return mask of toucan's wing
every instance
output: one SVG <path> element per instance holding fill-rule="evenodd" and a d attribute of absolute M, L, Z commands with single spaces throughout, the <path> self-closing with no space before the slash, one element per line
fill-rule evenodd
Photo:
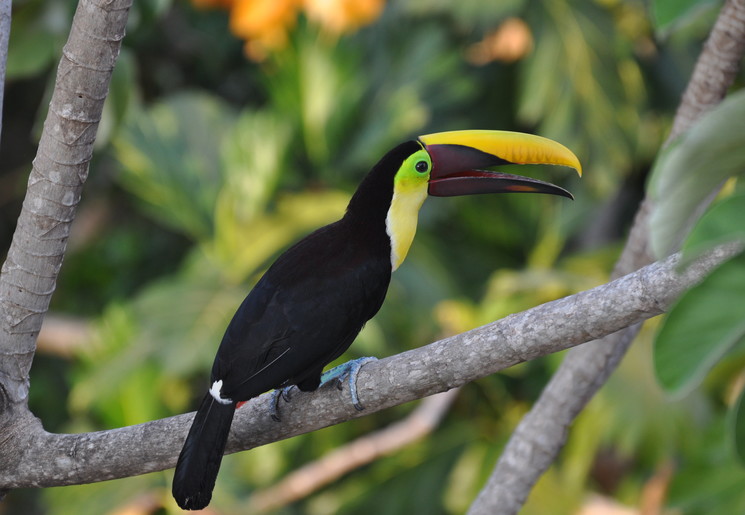
<path fill-rule="evenodd" d="M 346 350 L 363 326 L 378 310 L 383 301 L 390 278 L 390 263 L 376 258 L 347 243 L 340 232 L 343 228 L 337 223 L 320 229 L 286 251 L 271 267 L 243 302 L 226 330 L 213 366 L 212 381 L 222 380 L 222 396 L 237 401 L 249 399 L 271 389 L 308 380 L 311 386 L 319 377 L 323 367 Z"/>

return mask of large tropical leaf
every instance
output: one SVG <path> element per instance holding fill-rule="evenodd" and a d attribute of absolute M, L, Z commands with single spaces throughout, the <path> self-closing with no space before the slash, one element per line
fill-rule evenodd
<path fill-rule="evenodd" d="M 745 337 L 745 303 L 742 296 L 745 291 L 745 254 L 741 254 L 716 269 L 700 284 L 684 294 L 674 306 L 665 320 L 655 341 L 654 364 L 657 377 L 664 388 L 675 395 L 682 395 L 697 385 L 716 362 Z"/>
<path fill-rule="evenodd" d="M 663 257 L 676 249 L 701 214 L 701 205 L 728 177 L 745 172 L 745 90 L 731 95 L 715 108 L 706 114 L 690 129 L 679 137 L 671 147 L 662 153 L 655 165 L 647 188 L 655 206 L 650 223 L 651 247 L 658 259 Z"/>
<path fill-rule="evenodd" d="M 115 141 L 116 155 L 123 166 L 120 181 L 141 199 L 149 212 L 157 219 L 174 229 L 198 240 L 211 236 L 213 211 L 218 192 L 224 182 L 220 152 L 222 139 L 232 126 L 234 118 L 228 107 L 216 98 L 205 94 L 183 93 L 169 98 L 133 116 Z"/>

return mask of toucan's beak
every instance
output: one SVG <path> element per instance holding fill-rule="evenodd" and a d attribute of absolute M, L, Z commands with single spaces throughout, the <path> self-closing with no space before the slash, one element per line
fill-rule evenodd
<path fill-rule="evenodd" d="M 435 196 L 454 196 L 487 193 L 518 192 L 544 193 L 573 198 L 570 192 L 553 184 L 521 176 L 484 170 L 488 167 L 509 164 L 546 164 L 567 166 L 575 169 L 580 176 L 582 172 L 579 160 L 570 150 L 553 140 L 529 134 L 505 131 L 466 130 L 429 134 L 418 138 L 430 155 L 432 162 L 428 190 L 429 194 Z"/>

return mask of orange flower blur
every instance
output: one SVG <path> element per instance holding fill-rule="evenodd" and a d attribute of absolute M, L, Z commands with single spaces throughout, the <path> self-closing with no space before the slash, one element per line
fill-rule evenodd
<path fill-rule="evenodd" d="M 507 63 L 513 62 L 523 58 L 533 49 L 533 37 L 530 29 L 524 21 L 518 18 L 508 18 L 495 30 L 486 35 L 483 40 L 472 45 L 467 52 L 467 58 L 472 64 L 483 65 L 495 61 L 501 61 Z"/>
<path fill-rule="evenodd" d="M 253 45 L 246 47 L 252 57 L 261 57 L 261 50 L 268 51 L 276 50 L 285 46 L 287 42 L 288 32 L 295 24 L 299 5 L 299 0 L 235 0 L 230 15 L 230 28 L 232 33 Z"/>
<path fill-rule="evenodd" d="M 335 34 L 353 31 L 376 20 L 380 15 L 384 6 L 384 0 L 305 0 L 305 9 L 309 19 L 318 23 L 325 31 Z"/>
<path fill-rule="evenodd" d="M 221 8 L 230 9 L 230 29 L 233 34 L 246 41 L 246 52 L 253 60 L 263 60 L 270 52 L 282 49 L 287 44 L 289 31 L 296 25 L 298 12 L 302 9 L 307 15 L 310 21 L 319 25 L 323 31 L 334 35 L 353 31 L 376 20 L 381 14 L 386 0 L 191 0 L 194 5 L 201 8 Z"/>

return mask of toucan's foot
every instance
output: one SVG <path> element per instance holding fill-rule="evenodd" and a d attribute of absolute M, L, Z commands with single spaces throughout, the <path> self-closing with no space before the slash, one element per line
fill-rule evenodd
<path fill-rule="evenodd" d="M 290 392 L 296 385 L 291 385 L 286 387 L 274 390 L 271 397 L 270 401 L 271 405 L 270 408 L 271 418 L 277 422 L 281 421 L 278 408 L 280 399 L 282 399 L 286 402 L 290 402 L 291 397 Z"/>
<path fill-rule="evenodd" d="M 336 380 L 339 388 L 341 389 L 345 378 L 348 379 L 351 397 L 353 405 L 358 411 L 362 411 L 364 408 L 359 401 L 356 382 L 359 371 L 363 365 L 371 361 L 377 361 L 376 357 L 365 357 L 350 361 L 333 368 L 321 375 L 321 386 L 331 381 Z"/>

